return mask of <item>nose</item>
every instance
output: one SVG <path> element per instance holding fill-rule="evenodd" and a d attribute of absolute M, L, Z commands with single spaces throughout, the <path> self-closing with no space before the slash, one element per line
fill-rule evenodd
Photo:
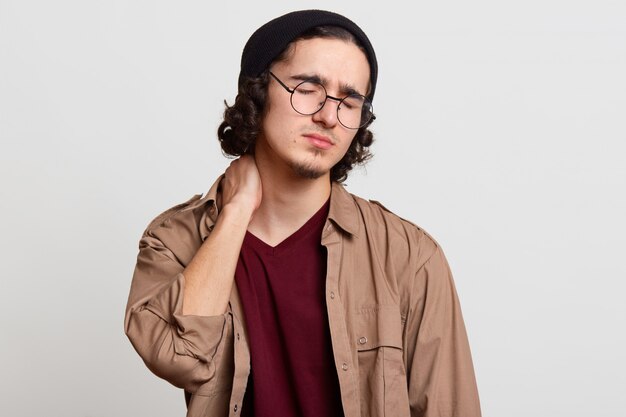
<path fill-rule="evenodd" d="M 321 109 L 317 113 L 313 114 L 313 121 L 322 124 L 326 127 L 331 128 L 335 126 L 338 122 L 337 118 L 338 108 L 339 103 L 335 100 L 330 97 L 328 97 L 325 103 Z"/>

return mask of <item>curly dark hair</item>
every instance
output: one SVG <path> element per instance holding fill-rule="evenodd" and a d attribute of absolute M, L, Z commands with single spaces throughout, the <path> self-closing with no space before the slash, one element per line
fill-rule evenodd
<path fill-rule="evenodd" d="M 254 153 L 254 147 L 256 139 L 262 127 L 263 113 L 265 106 L 269 81 L 269 68 L 257 77 L 248 77 L 243 80 L 233 105 L 231 106 L 225 101 L 224 119 L 217 131 L 222 151 L 227 156 L 234 157 Z M 373 133 L 368 128 L 374 119 L 373 117 L 366 125 L 358 129 L 349 148 L 343 158 L 332 168 L 330 173 L 331 181 L 343 182 L 347 179 L 349 171 L 357 164 L 363 164 L 373 156 L 368 148 L 374 141 Z M 305 39 L 320 37 L 325 38 L 338 39 L 353 43 L 363 50 L 357 39 L 348 31 L 342 28 L 334 26 L 322 26 L 311 29 L 295 39 L 290 44 L 274 62 L 286 60 L 294 42 Z"/>

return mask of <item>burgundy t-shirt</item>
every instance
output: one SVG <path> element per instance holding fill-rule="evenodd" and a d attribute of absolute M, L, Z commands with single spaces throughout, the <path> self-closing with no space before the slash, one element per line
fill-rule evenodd
<path fill-rule="evenodd" d="M 328 417 L 343 416 L 338 381 L 332 351 L 325 300 L 326 250 L 320 243 L 322 230 L 328 213 L 329 205 L 328 200 L 313 217 L 298 230 L 275 247 L 270 246 L 248 232 L 245 237 L 236 269 L 235 278 L 243 305 L 251 354 L 251 372 L 242 408 L 242 416 L 267 417 Z"/>

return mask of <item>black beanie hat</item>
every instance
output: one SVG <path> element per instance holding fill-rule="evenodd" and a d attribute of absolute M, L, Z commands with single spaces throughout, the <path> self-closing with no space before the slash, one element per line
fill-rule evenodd
<path fill-rule="evenodd" d="M 257 77 L 281 54 L 291 41 L 310 29 L 320 26 L 328 25 L 341 27 L 352 33 L 365 50 L 370 68 L 370 76 L 371 90 L 369 96 L 370 100 L 374 98 L 377 76 L 377 62 L 374 50 L 369 40 L 363 31 L 353 22 L 347 18 L 336 13 L 320 10 L 303 10 L 292 12 L 273 19 L 256 30 L 248 40 L 243 51 L 241 61 L 241 67 L 238 84 L 241 88 L 244 77 Z"/>

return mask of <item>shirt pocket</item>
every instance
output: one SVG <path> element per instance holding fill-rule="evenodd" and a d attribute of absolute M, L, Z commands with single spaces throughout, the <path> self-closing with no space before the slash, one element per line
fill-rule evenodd
<path fill-rule="evenodd" d="M 398 417 L 409 416 L 409 408 L 406 370 L 403 359 L 402 328 L 401 316 L 398 306 L 394 305 L 360 309 L 356 315 L 354 342 L 357 351 L 359 370 L 359 382 L 362 416 L 378 417 L 389 416 Z"/>

